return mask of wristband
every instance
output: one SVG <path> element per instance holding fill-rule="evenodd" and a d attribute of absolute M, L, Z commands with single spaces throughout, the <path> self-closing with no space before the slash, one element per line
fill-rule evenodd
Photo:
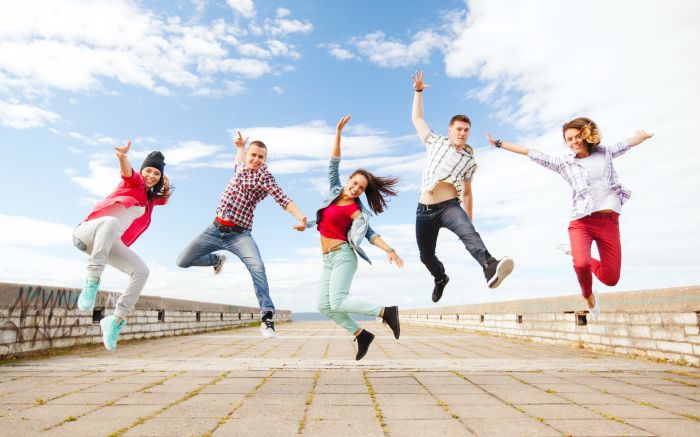
<path fill-rule="evenodd" d="M 391 253 L 395 253 L 395 249 L 391 248 L 388 248 L 386 251 L 387 254 Z"/>
<path fill-rule="evenodd" d="M 502 146 L 502 142 L 503 144 L 502 140 L 499 139 L 495 141 L 495 145 L 497 148 L 501 148 Z"/>
<path fill-rule="evenodd" d="M 418 93 L 423 92 L 423 89 L 417 90 L 419 89 L 414 89 L 415 92 L 420 92 Z"/>

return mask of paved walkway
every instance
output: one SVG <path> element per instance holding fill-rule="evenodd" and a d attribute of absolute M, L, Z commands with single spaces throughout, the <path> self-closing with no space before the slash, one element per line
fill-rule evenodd
<path fill-rule="evenodd" d="M 121 345 L 115 353 L 97 350 L 0 367 L 0 435 L 15 436 L 298 436 L 551 436 L 700 436 L 700 369 L 667 365 L 573 349 L 448 330 L 403 326 L 401 341 L 394 340 L 388 328 L 372 322 L 365 325 L 378 336 L 366 357 L 360 363 L 354 361 L 354 345 L 344 331 L 329 322 L 297 322 L 279 325 L 280 338 L 263 340 L 256 328 L 248 328 L 201 335 L 160 339 Z"/>

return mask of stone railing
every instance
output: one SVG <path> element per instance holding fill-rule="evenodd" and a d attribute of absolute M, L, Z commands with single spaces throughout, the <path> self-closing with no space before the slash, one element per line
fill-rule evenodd
<path fill-rule="evenodd" d="M 690 364 L 700 366 L 700 286 L 600 294 L 602 312 L 597 322 L 592 322 L 580 295 L 446 307 L 401 310 L 400 319 L 402 324 L 419 325 L 485 332 L 497 335 L 526 339 L 538 342 L 567 345 Z"/>
<path fill-rule="evenodd" d="M 98 293 L 95 308 L 91 313 L 77 310 L 77 300 L 80 290 L 75 289 L 25 284 L 0 283 L 0 359 L 21 355 L 31 352 L 102 342 L 99 321 L 104 316 L 112 313 L 119 293 L 101 291 Z M 120 336 L 122 340 L 189 334 L 259 323 L 259 308 L 189 301 L 142 295 L 132 313 L 127 316 L 127 323 Z M 293 315 L 287 310 L 277 310 L 275 316 L 277 322 L 291 321 Z"/>

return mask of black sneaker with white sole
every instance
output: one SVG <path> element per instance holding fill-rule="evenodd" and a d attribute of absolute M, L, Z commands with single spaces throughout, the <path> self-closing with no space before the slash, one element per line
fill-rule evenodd
<path fill-rule="evenodd" d="M 492 259 L 488 261 L 486 267 L 484 268 L 484 272 L 488 287 L 492 289 L 498 287 L 501 283 L 512 271 L 514 267 L 514 262 L 512 258 L 506 256 L 500 260 Z"/>
<path fill-rule="evenodd" d="M 262 317 L 262 322 L 260 328 L 261 333 L 265 337 L 276 337 L 277 335 L 274 327 L 273 316 L 272 312 L 268 311 Z"/>

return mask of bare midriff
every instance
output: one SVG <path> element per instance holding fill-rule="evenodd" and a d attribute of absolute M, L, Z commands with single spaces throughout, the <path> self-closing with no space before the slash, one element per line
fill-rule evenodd
<path fill-rule="evenodd" d="M 458 197 L 457 191 L 454 185 L 441 181 L 433 188 L 432 192 L 425 191 L 420 194 L 419 202 L 426 205 L 430 205 L 453 199 Z"/>
<path fill-rule="evenodd" d="M 333 239 L 322 236 L 320 236 L 321 240 L 321 245 L 322 253 L 327 253 L 333 249 L 343 245 L 343 244 L 348 243 L 344 240 L 341 240 Z"/>

